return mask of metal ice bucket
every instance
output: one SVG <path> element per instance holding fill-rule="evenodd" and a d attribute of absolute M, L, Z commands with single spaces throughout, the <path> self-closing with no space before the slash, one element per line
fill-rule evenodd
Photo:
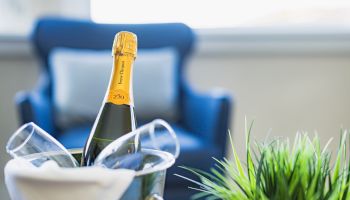
<path fill-rule="evenodd" d="M 155 200 L 163 199 L 164 186 L 166 175 L 166 170 L 173 165 L 180 152 L 180 147 L 179 142 L 174 131 L 168 123 L 161 119 L 157 119 L 140 127 L 134 131 L 124 135 L 111 143 L 101 151 L 95 161 L 96 166 L 111 168 L 123 168 L 132 170 L 137 169 L 133 172 L 129 171 L 133 176 L 130 175 L 125 183 L 123 188 L 107 188 L 113 193 L 109 193 L 109 198 L 114 197 L 123 200 Z M 13 196 L 20 199 L 24 191 L 29 191 L 36 194 L 36 185 L 31 184 L 27 181 L 22 185 L 21 167 L 28 168 L 39 166 L 49 160 L 58 160 L 64 155 L 68 154 L 67 150 L 57 141 L 44 131 L 37 127 L 41 131 L 41 135 L 33 141 L 42 142 L 33 146 L 29 145 L 21 152 L 20 157 L 25 164 L 14 161 L 9 161 L 10 165 L 7 169 L 8 172 L 6 177 L 8 189 L 12 192 Z M 120 157 L 113 154 L 130 139 L 141 141 L 141 151 L 134 154 L 131 154 Z M 72 149 L 68 152 L 73 155 L 77 161 L 81 160 L 82 153 L 82 149 Z M 24 135 L 24 142 L 21 138 L 19 145 L 15 149 L 20 147 L 32 138 L 33 130 Z M 79 187 L 74 190 L 77 196 L 84 194 L 79 194 L 80 191 L 85 192 L 85 185 L 79 188 L 80 185 L 75 185 Z M 111 176 L 115 176 L 115 182 L 122 184 L 123 182 L 117 182 L 119 179 L 119 175 L 110 170 L 104 170 L 109 172 Z M 89 185 L 93 187 L 92 191 L 105 188 L 94 182 Z M 42 149 L 42 147 L 50 146 L 51 143 L 57 144 L 59 150 L 54 149 Z M 67 187 L 58 187 L 52 193 L 56 191 L 63 195 L 68 195 L 70 194 L 59 190 L 63 188 L 66 192 Z M 27 170 L 25 176 L 29 181 L 34 178 L 30 176 L 33 172 Z M 99 174 L 92 174 L 96 182 L 105 180 L 105 178 L 99 179 Z M 85 183 L 79 176 L 72 175 L 76 182 L 81 181 Z M 46 170 L 41 170 L 39 176 L 50 177 L 43 173 Z M 52 189 L 54 185 L 46 184 L 48 191 Z M 66 180 L 56 181 L 63 186 Z M 39 178 L 37 183 L 43 183 L 44 178 Z M 99 193 L 98 196 L 85 196 L 91 199 L 99 197 Z M 70 167 L 77 167 L 78 163 L 66 166 Z M 23 189 L 19 187 L 21 185 L 28 187 Z M 70 160 L 73 164 L 73 158 L 68 156 Z M 18 156 L 10 154 L 16 159 Z M 57 178 L 53 177 L 54 183 Z M 33 196 L 29 193 L 24 195 Z M 47 198 L 44 195 L 39 197 Z M 124 191 L 124 193 L 117 193 Z M 12 140 L 10 139 L 10 145 Z M 36 200 L 36 198 L 31 199 Z"/>
<path fill-rule="evenodd" d="M 136 175 L 134 179 L 127 190 L 122 197 L 121 200 L 163 200 L 164 187 L 166 175 L 166 170 L 174 164 L 175 160 L 174 156 L 168 152 L 150 149 L 142 149 L 143 152 L 147 154 L 146 162 L 156 162 L 157 164 L 151 167 L 147 167 L 147 164 L 141 171 L 136 171 Z M 76 159 L 80 160 L 82 153 L 82 149 L 75 149 L 73 150 L 69 150 Z"/>

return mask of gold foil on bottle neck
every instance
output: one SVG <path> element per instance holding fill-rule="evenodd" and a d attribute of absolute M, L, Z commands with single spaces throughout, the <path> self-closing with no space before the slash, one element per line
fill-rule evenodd
<path fill-rule="evenodd" d="M 112 56 L 116 55 L 117 54 L 126 55 L 130 55 L 136 58 L 137 52 L 137 36 L 133 33 L 125 31 L 121 31 L 116 34 L 114 39 L 112 51 Z"/>

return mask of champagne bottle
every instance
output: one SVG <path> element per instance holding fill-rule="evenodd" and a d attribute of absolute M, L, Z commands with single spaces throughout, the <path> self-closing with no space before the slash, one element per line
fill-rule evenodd
<path fill-rule="evenodd" d="M 137 38 L 135 34 L 123 31 L 116 34 L 113 45 L 112 52 L 114 63 L 108 88 L 102 106 L 96 119 L 88 139 L 84 148 L 82 160 L 82 166 L 88 166 L 93 165 L 95 159 L 98 155 L 106 146 L 119 137 L 136 129 L 136 121 L 134 112 L 132 86 L 132 69 L 133 63 L 136 57 L 137 49 Z M 139 151 L 140 145 L 138 141 L 130 140 L 123 148 L 121 154 L 129 154 Z"/>

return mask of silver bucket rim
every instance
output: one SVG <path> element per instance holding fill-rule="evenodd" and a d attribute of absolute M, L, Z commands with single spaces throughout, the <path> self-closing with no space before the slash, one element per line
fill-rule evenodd
<path fill-rule="evenodd" d="M 161 163 L 158 164 L 154 167 L 147 168 L 143 170 L 139 171 L 135 171 L 135 176 L 141 176 L 152 173 L 165 170 L 172 166 L 175 162 L 175 158 L 174 155 L 168 152 L 159 150 L 144 148 L 142 148 L 142 151 L 154 155 L 158 156 L 162 159 Z M 73 154 L 74 153 L 82 153 L 84 149 L 80 148 L 76 148 L 74 149 L 68 149 L 68 152 Z M 27 157 L 34 157 L 41 153 L 37 153 L 26 156 Z"/>
<path fill-rule="evenodd" d="M 174 155 L 168 152 L 159 150 L 144 148 L 142 148 L 142 151 L 151 153 L 152 155 L 156 155 L 161 157 L 162 158 L 162 162 L 155 167 L 148 168 L 141 171 L 136 171 L 135 173 L 135 177 L 140 176 L 141 176 L 159 171 L 165 170 L 169 168 L 174 164 L 176 159 L 175 159 Z M 68 149 L 68 152 L 73 153 L 82 153 L 84 149 L 80 148 L 75 148 L 73 149 Z"/>

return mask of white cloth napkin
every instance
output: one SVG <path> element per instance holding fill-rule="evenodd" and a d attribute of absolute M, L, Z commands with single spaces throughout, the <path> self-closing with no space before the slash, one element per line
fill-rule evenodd
<path fill-rule="evenodd" d="M 61 168 L 53 161 L 45 162 L 40 168 L 36 167 L 26 160 L 18 158 L 9 161 L 6 165 L 4 170 L 5 174 L 5 182 L 11 198 L 13 200 L 86 200 L 116 200 L 120 198 L 131 183 L 135 175 L 135 171 L 122 169 L 113 170 L 97 167 L 67 168 Z"/>

